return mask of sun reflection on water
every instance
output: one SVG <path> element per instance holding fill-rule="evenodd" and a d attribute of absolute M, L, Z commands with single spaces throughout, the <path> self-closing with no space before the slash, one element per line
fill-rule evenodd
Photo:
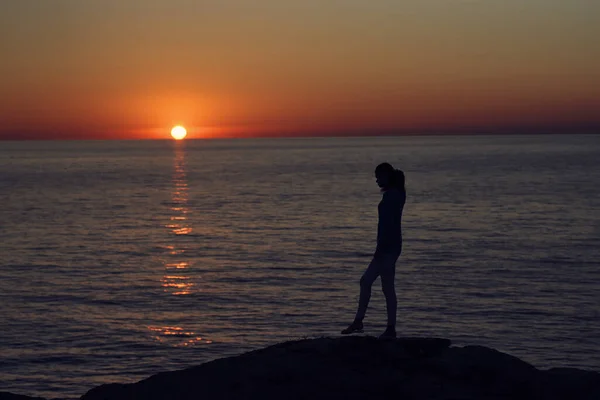
<path fill-rule="evenodd" d="M 165 291 L 171 291 L 173 295 L 185 295 L 190 294 L 195 284 L 191 281 L 191 277 L 183 275 L 181 274 L 189 271 L 190 265 L 188 262 L 183 261 L 183 262 L 165 264 L 166 272 L 162 279 L 162 285 Z M 174 271 L 171 273 L 168 271 Z"/>
<path fill-rule="evenodd" d="M 185 296 L 193 294 L 197 290 L 192 271 L 193 264 L 185 255 L 187 249 L 185 245 L 185 236 L 193 232 L 189 217 L 190 211 L 188 203 L 189 199 L 189 189 L 186 174 L 185 154 L 183 147 L 176 147 L 174 160 L 173 185 L 170 206 L 171 215 L 168 222 L 165 226 L 170 234 L 171 243 L 165 246 L 166 253 L 163 261 L 164 271 L 161 281 L 163 291 L 175 296 Z M 147 326 L 152 333 L 155 340 L 171 346 L 181 347 L 213 343 L 209 340 L 181 326 L 176 326 L 172 324 L 168 326 Z"/>
<path fill-rule="evenodd" d="M 206 344 L 212 343 L 212 341 L 208 340 L 196 335 L 194 332 L 184 330 L 183 328 L 176 326 L 148 326 L 149 330 L 156 334 L 155 339 L 160 342 L 165 342 L 169 339 L 175 338 L 182 339 L 182 341 L 172 345 L 179 347 L 183 347 L 193 345 L 202 342 Z"/>
<path fill-rule="evenodd" d="M 189 199 L 189 189 L 187 181 L 184 149 L 178 147 L 175 151 L 173 182 L 174 187 L 171 198 L 171 210 L 173 213 L 170 218 L 171 223 L 164 226 L 170 230 L 176 235 L 189 235 L 193 230 L 188 219 L 189 209 L 188 203 Z"/>
<path fill-rule="evenodd" d="M 172 213 L 169 219 L 172 222 L 164 226 L 177 236 L 192 234 L 193 229 L 189 221 L 189 189 L 187 181 L 186 172 L 185 154 L 183 147 L 177 147 L 175 151 L 173 179 L 173 188 L 170 209 Z M 168 292 L 174 295 L 190 295 L 195 285 L 190 276 L 188 275 L 191 271 L 191 263 L 187 260 L 177 260 L 173 261 L 165 262 L 165 274 L 161 280 L 163 289 Z M 178 246 L 177 240 L 174 240 L 169 247 L 169 254 L 174 255 L 185 254 L 185 249 Z"/>

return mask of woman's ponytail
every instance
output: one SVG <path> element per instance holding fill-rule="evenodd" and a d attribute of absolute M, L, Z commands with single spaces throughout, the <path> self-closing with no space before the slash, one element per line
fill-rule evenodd
<path fill-rule="evenodd" d="M 405 193 L 406 193 L 405 184 L 405 176 L 403 171 L 398 169 L 394 169 L 394 183 L 396 187 L 396 188 Z"/>

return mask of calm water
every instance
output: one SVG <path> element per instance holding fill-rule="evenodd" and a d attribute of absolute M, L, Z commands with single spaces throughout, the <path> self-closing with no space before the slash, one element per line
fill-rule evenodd
<path fill-rule="evenodd" d="M 289 339 L 336 334 L 352 319 L 358 299 L 358 280 L 374 248 L 379 194 L 371 172 L 377 163 L 387 160 L 406 170 L 408 195 L 404 219 L 405 248 L 397 267 L 399 334 L 448 337 L 457 345 L 482 344 L 513 354 L 541 368 L 565 366 L 600 370 L 600 136 L 433 137 L 302 139 L 167 142 L 0 142 L 0 389 L 28 395 L 77 397 L 102 382 L 133 382 L 160 371 L 177 369 Z M 375 289 L 366 322 L 368 334 L 379 334 L 385 323 L 384 299 L 380 291 Z"/>

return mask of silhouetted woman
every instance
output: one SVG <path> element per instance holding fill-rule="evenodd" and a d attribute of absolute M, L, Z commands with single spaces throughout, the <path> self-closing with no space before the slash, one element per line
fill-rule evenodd
<path fill-rule="evenodd" d="M 360 280 L 360 295 L 358 309 L 354 320 L 350 326 L 340 333 L 349 334 L 363 331 L 363 322 L 371 294 L 371 286 L 379 275 L 381 278 L 382 289 L 386 299 L 387 317 L 387 328 L 379 337 L 383 339 L 396 338 L 395 330 L 397 302 L 395 291 L 395 264 L 401 253 L 402 247 L 401 219 L 406 198 L 405 183 L 405 177 L 403 172 L 394 168 L 388 163 L 382 163 L 375 168 L 376 181 L 383 195 L 378 207 L 378 225 L 376 250 L 373 258 Z"/>

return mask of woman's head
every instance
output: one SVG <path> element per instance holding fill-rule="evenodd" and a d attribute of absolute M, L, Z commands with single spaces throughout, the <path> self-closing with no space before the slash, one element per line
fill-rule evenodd
<path fill-rule="evenodd" d="M 396 188 L 401 190 L 405 190 L 405 177 L 403 171 L 396 169 L 389 163 L 385 162 L 378 165 L 375 170 L 376 181 L 379 187 L 386 189 L 392 188 Z"/>

